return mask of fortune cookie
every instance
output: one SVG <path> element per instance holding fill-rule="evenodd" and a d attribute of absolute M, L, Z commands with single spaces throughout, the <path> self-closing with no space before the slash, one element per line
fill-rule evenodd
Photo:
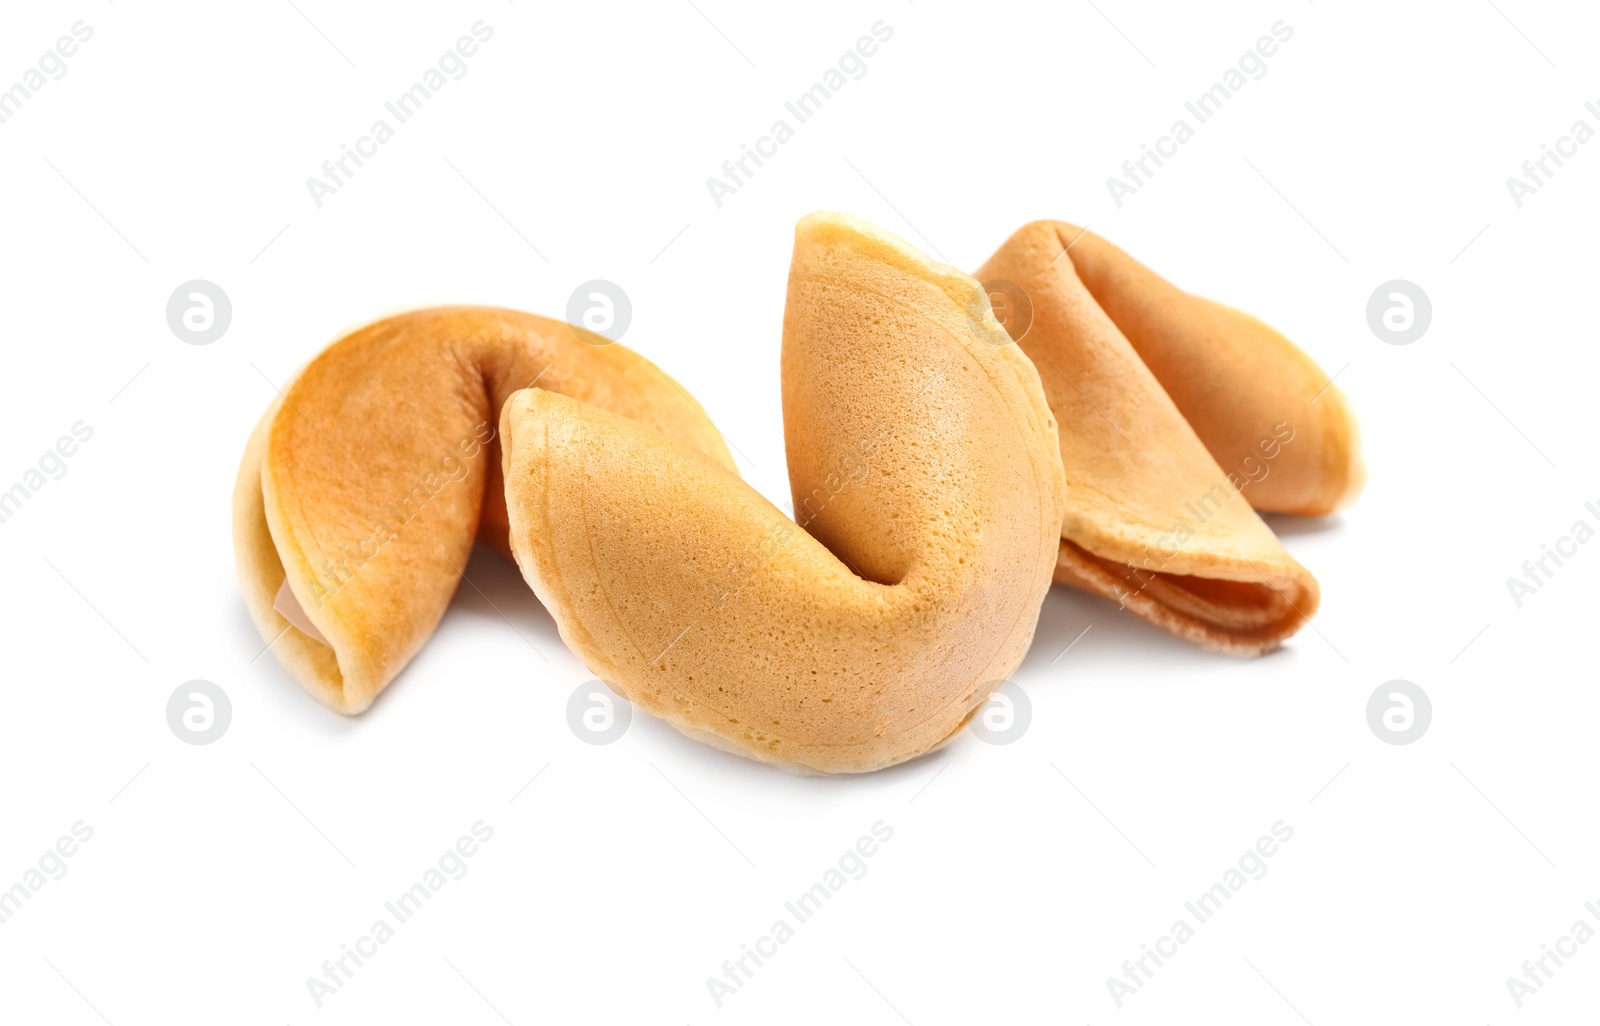
<path fill-rule="evenodd" d="M 1179 309 L 1195 303 L 1098 240 L 1057 222 L 1039 221 L 1019 229 L 977 273 L 986 290 L 1008 296 L 1007 327 L 1038 368 L 1056 422 L 1068 493 L 1055 580 L 1107 596 L 1150 622 L 1211 650 L 1249 656 L 1273 649 L 1316 611 L 1320 591 L 1313 576 L 1292 558 L 1239 491 L 1240 477 L 1226 472 L 1122 329 L 1125 318 L 1172 332 L 1169 349 L 1190 345 L 1188 364 L 1206 366 L 1211 335 L 1178 335 Z M 1330 437 L 1320 413 L 1316 430 L 1305 426 L 1308 414 L 1297 414 L 1299 421 L 1261 427 L 1281 450 L 1278 460 Z M 1124 320 L 1113 317 L 1080 275 L 1080 252 L 1093 252 L 1107 289 L 1118 297 Z M 1244 403 L 1254 446 L 1254 417 L 1263 410 L 1287 411 L 1289 399 Z M 1232 394 L 1248 395 L 1251 382 L 1222 378 Z M 1273 348 L 1271 366 L 1299 366 Z M 1167 365 L 1180 377 L 1189 371 L 1175 355 Z M 1219 330 L 1225 320 L 1208 320 L 1206 330 Z M 1214 424 L 1222 424 L 1226 412 L 1218 406 Z M 1266 334 L 1258 333 L 1251 344 L 1265 345 Z"/>
<path fill-rule="evenodd" d="M 250 614 L 275 655 L 310 693 L 340 713 L 364 711 L 431 635 L 456 589 L 476 537 L 509 554 L 497 424 L 505 397 L 532 384 L 627 422 L 642 435 L 669 441 L 732 478 L 735 464 L 700 406 L 652 363 L 605 338 L 556 321 L 509 310 L 478 307 L 445 307 L 411 312 L 373 323 L 332 344 L 305 367 L 272 403 L 248 442 L 236 481 L 233 513 L 236 560 Z"/>
<path fill-rule="evenodd" d="M 843 215 L 818 212 L 797 225 L 783 329 L 782 383 L 785 436 L 796 523 L 708 454 L 637 422 L 538 386 L 512 395 L 500 418 L 511 547 L 523 574 L 554 618 L 567 645 L 601 678 L 632 702 L 711 745 L 795 769 L 826 772 L 870 771 L 930 751 L 958 731 L 1025 656 L 1055 564 L 1065 504 L 1056 428 L 1035 368 L 1005 335 L 975 279 L 928 258 L 893 235 Z"/>
<path fill-rule="evenodd" d="M 1273 328 L 1244 312 L 1180 290 L 1101 237 L 1063 222 L 1040 222 L 1061 240 L 1052 261 L 1065 249 L 1083 287 L 1127 339 L 1218 463 L 1244 482 L 1243 496 L 1255 509 L 1266 512 L 1323 515 L 1354 503 L 1366 478 L 1355 415 L 1347 399 L 1311 358 Z M 1281 440 L 1292 433 L 1292 444 Z"/>

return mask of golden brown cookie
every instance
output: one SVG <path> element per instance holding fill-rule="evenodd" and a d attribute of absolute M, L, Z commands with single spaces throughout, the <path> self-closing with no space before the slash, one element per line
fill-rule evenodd
<path fill-rule="evenodd" d="M 880 230 L 842 214 L 818 213 L 797 225 L 783 333 L 783 411 L 796 523 L 720 464 L 634 422 L 539 388 L 514 394 L 501 416 L 512 549 L 525 577 L 554 617 L 568 646 L 600 677 L 637 705 L 712 745 L 792 768 L 828 772 L 864 772 L 914 757 L 948 740 L 1024 658 L 1052 575 L 1064 506 L 1055 426 L 1034 368 L 996 323 L 975 280 Z"/>
<path fill-rule="evenodd" d="M 1354 503 L 1366 480 L 1356 419 L 1348 400 L 1314 361 L 1280 333 L 1247 313 L 1180 290 L 1098 235 L 1062 222 L 1046 221 L 1027 226 L 1023 231 L 1053 232 L 1055 245 L 1047 258 L 1053 263 L 1063 250 L 1087 292 L 1123 334 L 1223 469 L 1245 481 L 1244 497 L 1257 511 L 1324 515 Z"/>
<path fill-rule="evenodd" d="M 427 640 L 452 598 L 476 537 L 509 555 L 497 423 L 505 397 L 532 384 L 611 412 L 713 460 L 731 476 L 735 466 L 715 429 L 692 397 L 650 362 L 619 345 L 561 322 L 505 309 L 462 306 L 419 310 L 378 321 L 335 342 L 307 365 L 270 406 L 247 445 L 234 492 L 235 554 L 246 600 L 263 640 L 303 686 L 321 701 L 343 714 L 363 711 Z"/>
<path fill-rule="evenodd" d="M 1320 597 L 1317 582 L 1288 553 L 1239 492 L 1240 479 L 1223 470 L 1123 332 L 1080 277 L 1075 259 L 1087 236 L 1062 255 L 1077 233 L 1055 222 L 1034 222 L 1017 231 L 977 273 L 988 290 L 997 290 L 1011 301 L 1007 325 L 1038 369 L 1056 421 L 1068 492 L 1055 580 L 1107 596 L 1153 624 L 1214 650 L 1249 656 L 1275 647 L 1314 614 Z M 1285 453 L 1292 443 L 1277 435 Z"/>

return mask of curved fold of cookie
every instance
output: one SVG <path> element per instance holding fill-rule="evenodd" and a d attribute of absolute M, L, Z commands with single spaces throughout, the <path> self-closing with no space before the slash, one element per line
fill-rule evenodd
<path fill-rule="evenodd" d="M 1247 313 L 1182 291 L 1098 235 L 1062 222 L 1044 221 L 1023 230 L 1053 233 L 1054 251 L 1039 254 L 1051 263 L 1064 251 L 1088 293 L 1125 336 L 1219 464 L 1244 485 L 1244 497 L 1259 511 L 1314 515 L 1327 514 L 1353 503 L 1363 489 L 1366 475 L 1355 414 L 1347 399 L 1313 360 L 1280 333 Z"/>
<path fill-rule="evenodd" d="M 532 384 L 632 419 L 642 432 L 661 434 L 735 473 L 731 457 L 704 412 L 676 383 L 642 357 L 604 338 L 553 320 L 509 310 L 480 307 L 443 307 L 415 311 L 373 323 L 337 341 L 309 363 L 270 406 L 247 444 L 234 492 L 234 540 L 239 573 L 252 618 L 274 654 L 309 692 L 336 711 L 354 714 L 365 710 L 430 636 L 452 598 L 476 537 L 510 555 L 496 424 L 507 396 Z"/>
<path fill-rule="evenodd" d="M 1035 369 L 1008 340 L 975 281 L 872 226 L 842 215 L 821 212 L 798 224 L 784 321 L 782 377 L 786 443 L 797 524 L 721 465 L 626 420 L 540 389 L 518 392 L 500 417 L 512 548 L 523 574 L 554 617 L 567 645 L 600 677 L 634 703 L 702 741 L 761 760 L 807 771 L 858 773 L 926 753 L 952 736 L 1023 659 L 1051 578 L 1064 506 L 1055 427 Z"/>
<path fill-rule="evenodd" d="M 1007 325 L 1039 370 L 1049 404 L 1059 425 L 1059 445 L 1068 487 L 1055 580 L 1110 597 L 1146 620 L 1209 649 L 1247 656 L 1268 651 L 1297 630 L 1316 610 L 1320 593 L 1314 577 L 1294 560 L 1251 507 L 1118 326 L 1081 279 L 1074 260 L 1087 235 L 1065 257 L 1059 224 L 1037 221 L 1017 231 L 977 273 L 988 289 L 1012 282 L 1025 298 Z"/>

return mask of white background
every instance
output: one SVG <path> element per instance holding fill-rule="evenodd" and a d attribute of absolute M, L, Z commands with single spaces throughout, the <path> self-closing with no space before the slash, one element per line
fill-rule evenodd
<path fill-rule="evenodd" d="M 6 647 L 0 710 L 0 888 L 11 886 L 78 819 L 94 836 L 0 931 L 0 1021 L 65 1023 L 214 1022 L 1108 1023 L 1573 1022 L 1600 999 L 1600 943 L 1588 943 L 1519 1011 L 1505 985 L 1599 900 L 1594 633 L 1600 544 L 1589 544 L 1519 609 L 1505 583 L 1600 500 L 1593 444 L 1598 140 L 1518 209 L 1504 182 L 1600 100 L 1594 9 L 1542 0 L 1450 3 L 1022 4 L 554 4 L 114 3 L 8 5 L 0 29 L 0 83 L 11 83 L 80 18 L 95 35 L 0 133 L 1 489 L 81 419 L 95 435 L 0 533 Z M 686 384 L 739 451 L 746 479 L 787 510 L 777 366 L 793 222 L 823 208 L 853 212 L 968 270 L 1031 218 L 1085 222 L 1181 286 L 1255 312 L 1309 350 L 1356 404 L 1371 481 L 1359 505 L 1324 522 L 1272 521 L 1324 589 L 1321 614 L 1279 653 L 1248 662 L 1202 653 L 1091 597 L 1054 589 L 1018 681 L 1034 706 L 1027 735 L 1001 748 L 964 734 L 932 757 L 859 779 L 798 778 L 704 748 L 641 714 L 618 743 L 594 748 L 568 730 L 565 700 L 589 675 L 511 566 L 481 552 L 437 636 L 365 716 L 345 720 L 315 704 L 263 650 L 237 591 L 228 524 L 238 454 L 278 382 L 342 332 L 396 310 L 442 302 L 495 303 L 560 317 L 576 284 L 603 277 L 627 288 L 635 319 L 624 340 Z M 304 185 L 479 18 L 495 33 L 454 81 L 319 210 Z M 895 33 L 853 80 L 720 210 L 704 184 L 881 18 Z M 1228 106 L 1119 209 L 1104 184 L 1280 19 L 1295 34 Z M 1295 833 L 1254 880 L 1119 1009 L 1107 984 L 1280 819 Z M 480 818 L 494 838 L 319 1011 L 306 986 Z M 879 819 L 894 838 L 720 1010 L 706 986 Z M 168 294 L 194 277 L 218 282 L 233 300 L 232 327 L 215 345 L 186 346 L 166 326 Z M 1384 345 L 1366 326 L 1367 296 L 1395 277 L 1418 282 L 1434 303 L 1432 327 L 1415 345 Z M 169 694 L 195 677 L 217 682 L 233 702 L 229 733 L 203 748 L 176 739 L 164 714 Z M 1386 745 L 1367 726 L 1368 695 L 1398 677 L 1432 696 L 1433 726 L 1413 745 Z"/>

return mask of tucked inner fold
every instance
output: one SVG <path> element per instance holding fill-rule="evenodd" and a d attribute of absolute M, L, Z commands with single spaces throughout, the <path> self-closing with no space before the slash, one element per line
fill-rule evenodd
<path fill-rule="evenodd" d="M 264 416 L 247 447 L 235 488 L 235 549 L 247 601 L 264 641 L 310 693 L 342 713 L 363 711 L 424 643 L 449 605 L 476 539 L 509 555 L 497 422 L 506 397 L 533 384 L 615 412 L 733 468 L 732 460 L 710 420 L 682 388 L 637 353 L 564 323 L 514 311 L 480 307 L 442 307 L 402 314 L 364 327 L 328 347 L 299 373 Z"/>
<path fill-rule="evenodd" d="M 1056 222 L 1034 222 L 1015 233 L 977 273 L 988 289 L 1005 292 L 1020 313 L 1006 324 L 1038 369 L 1059 429 L 1059 447 L 1067 483 L 1067 513 L 1063 519 L 1055 580 L 1106 596 L 1158 626 L 1214 650 L 1244 655 L 1270 650 L 1296 631 L 1318 607 L 1317 581 L 1289 555 L 1239 491 L 1240 478 L 1221 467 L 1120 328 L 1080 277 L 1074 261 L 1082 247 L 1096 245 L 1081 233 L 1066 234 Z M 1163 295 L 1118 295 L 1119 310 L 1163 302 Z"/>

